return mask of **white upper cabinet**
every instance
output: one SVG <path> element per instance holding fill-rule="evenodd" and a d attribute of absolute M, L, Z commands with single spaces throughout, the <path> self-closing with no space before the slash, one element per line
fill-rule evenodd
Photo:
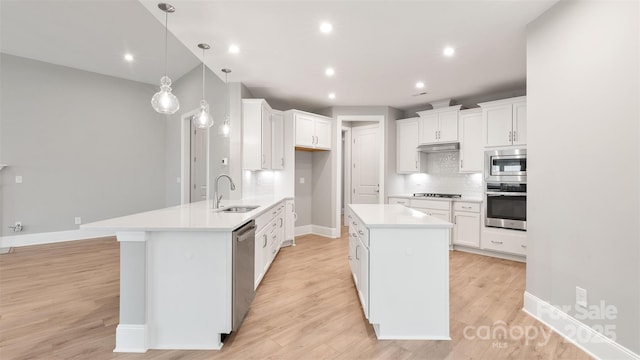
<path fill-rule="evenodd" d="M 272 132 L 272 115 L 274 112 L 265 100 L 261 99 L 242 99 L 242 118 L 243 124 L 242 128 L 243 154 L 243 169 L 250 170 L 262 170 L 271 169 L 272 163 L 272 139 L 274 135 Z M 283 127 L 281 125 L 278 131 L 282 131 Z M 283 138 L 282 133 L 278 137 Z"/>
<path fill-rule="evenodd" d="M 483 171 L 484 152 L 482 140 L 482 110 L 478 108 L 460 111 L 459 125 L 460 135 L 460 157 L 459 172 L 464 173 L 478 173 Z"/>
<path fill-rule="evenodd" d="M 332 143 L 331 138 L 331 132 L 332 124 L 330 120 L 316 115 L 296 113 L 294 114 L 295 124 L 295 146 L 304 148 L 315 149 L 331 150 Z"/>
<path fill-rule="evenodd" d="M 482 109 L 483 135 L 483 145 L 486 147 L 494 147 L 520 145 L 526 145 L 526 97 L 520 97 L 482 103 L 480 105 Z"/>
<path fill-rule="evenodd" d="M 271 162 L 271 169 L 276 170 L 280 170 L 284 169 L 284 117 L 281 111 L 273 110 L 273 112 L 271 115 Z"/>
<path fill-rule="evenodd" d="M 418 112 L 419 117 L 419 144 L 426 144 L 444 142 L 454 142 L 458 141 L 458 120 L 460 105 Z"/>
<path fill-rule="evenodd" d="M 424 172 L 426 168 L 425 161 L 420 160 L 427 159 L 418 152 L 417 147 L 419 144 L 419 118 L 409 118 L 411 119 L 396 120 L 396 171 L 400 174 L 406 174 Z"/>

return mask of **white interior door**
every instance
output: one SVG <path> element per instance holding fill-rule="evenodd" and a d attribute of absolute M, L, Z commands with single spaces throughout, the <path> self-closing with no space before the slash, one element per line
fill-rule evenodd
<path fill-rule="evenodd" d="M 358 204 L 374 204 L 379 203 L 380 187 L 379 177 L 380 173 L 379 169 L 380 160 L 378 156 L 379 152 L 379 134 L 378 136 L 379 124 L 355 127 L 352 130 L 352 136 L 353 140 L 352 147 L 352 196 L 351 203 Z"/>
<path fill-rule="evenodd" d="M 190 188 L 190 202 L 206 200 L 207 188 L 207 179 L 206 172 L 207 168 L 206 163 L 207 159 L 206 152 L 207 133 L 208 129 L 198 129 L 191 125 L 191 145 L 190 168 L 190 177 L 191 181 Z"/>

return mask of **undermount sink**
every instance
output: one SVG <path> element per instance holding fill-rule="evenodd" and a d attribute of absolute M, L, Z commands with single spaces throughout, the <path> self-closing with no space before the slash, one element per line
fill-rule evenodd
<path fill-rule="evenodd" d="M 260 206 L 229 206 L 222 209 L 218 210 L 219 212 L 236 213 L 245 213 L 253 210 L 259 207 Z"/>

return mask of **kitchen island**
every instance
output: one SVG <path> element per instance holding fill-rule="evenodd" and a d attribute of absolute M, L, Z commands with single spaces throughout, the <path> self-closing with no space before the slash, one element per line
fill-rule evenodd
<path fill-rule="evenodd" d="M 149 349 L 220 349 L 222 345 L 221 336 L 232 331 L 232 311 L 233 272 L 232 231 L 253 220 L 263 228 L 268 221 L 276 229 L 276 221 L 271 219 L 283 208 L 284 197 L 247 199 L 223 203 L 221 207 L 238 206 L 256 206 L 253 210 L 243 213 L 228 213 L 212 209 L 212 201 L 203 201 L 81 225 L 82 229 L 115 231 L 120 247 L 120 316 L 116 332 L 116 352 L 145 352 Z"/>
<path fill-rule="evenodd" d="M 431 340 L 450 340 L 449 327 L 449 234 L 452 224 L 448 222 L 398 204 L 350 204 L 346 219 L 349 223 L 349 260 L 352 273 L 365 316 L 372 325 L 378 339 Z"/>

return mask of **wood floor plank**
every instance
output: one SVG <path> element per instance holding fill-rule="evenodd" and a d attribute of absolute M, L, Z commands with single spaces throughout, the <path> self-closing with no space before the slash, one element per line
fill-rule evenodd
<path fill-rule="evenodd" d="M 536 345 L 543 337 L 528 342 L 523 339 L 469 339 L 464 333 L 475 335 L 474 329 L 502 322 L 508 326 L 544 326 L 521 311 L 525 280 L 525 264 L 454 251 L 450 253 L 450 295 L 451 341 L 377 341 L 372 327 L 364 317 L 351 276 L 347 259 L 348 239 L 344 230 L 341 239 L 330 239 L 313 235 L 298 237 L 296 246 L 282 249 L 258 289 L 255 299 L 241 328 L 227 338 L 222 351 L 151 350 L 144 354 L 113 353 L 119 310 L 119 246 L 114 238 L 15 248 L 12 254 L 0 256 L 0 359 L 134 359 L 198 360 L 203 359 L 489 359 L 589 359 L 587 355 L 554 333 L 543 346 Z"/>

